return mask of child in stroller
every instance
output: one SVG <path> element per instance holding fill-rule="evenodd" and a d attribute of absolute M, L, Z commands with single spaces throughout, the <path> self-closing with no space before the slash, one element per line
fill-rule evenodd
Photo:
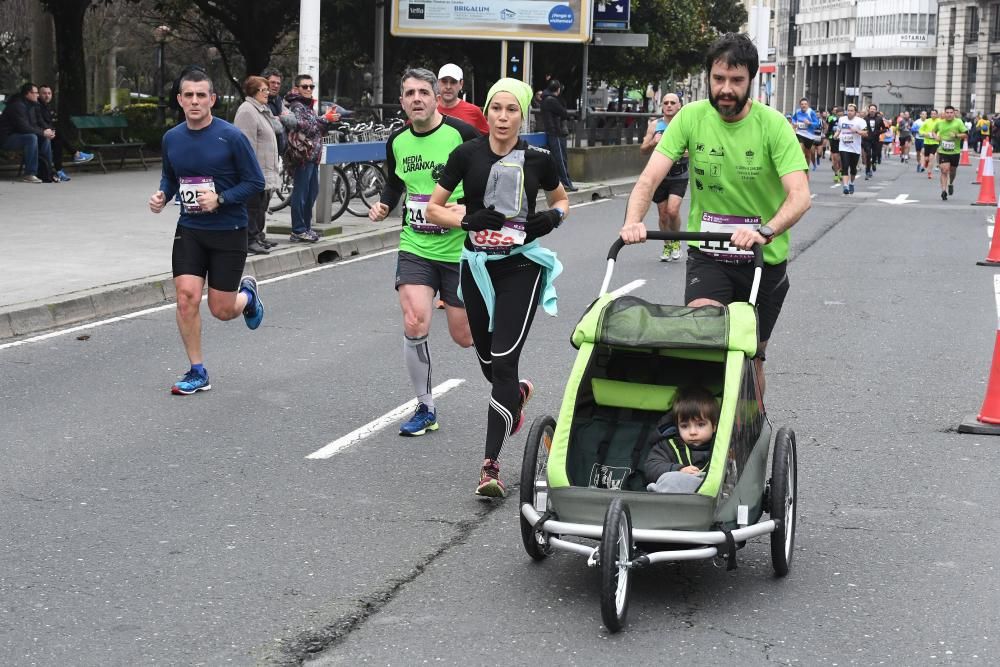
<path fill-rule="evenodd" d="M 679 389 L 675 398 L 672 410 L 672 418 L 658 428 L 660 434 L 641 468 L 649 491 L 661 493 L 691 493 L 697 490 L 703 479 L 711 459 L 712 447 L 719 420 L 720 405 L 711 392 L 703 387 L 693 386 Z"/>

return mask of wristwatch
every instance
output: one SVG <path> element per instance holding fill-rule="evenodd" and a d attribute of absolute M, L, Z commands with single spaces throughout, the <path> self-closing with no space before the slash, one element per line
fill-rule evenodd
<path fill-rule="evenodd" d="M 563 220 L 565 216 L 565 212 L 561 208 L 555 207 L 554 210 L 557 211 L 559 217 L 558 221 L 555 225 L 555 228 L 557 228 L 561 225 Z"/>
<path fill-rule="evenodd" d="M 765 244 L 769 244 L 773 239 L 775 233 L 773 229 L 766 225 L 763 225 L 757 230 L 759 234 L 765 238 Z"/>
<path fill-rule="evenodd" d="M 217 196 L 217 200 L 219 205 L 224 205 L 226 204 L 226 200 L 223 193 L 219 192 Z"/>

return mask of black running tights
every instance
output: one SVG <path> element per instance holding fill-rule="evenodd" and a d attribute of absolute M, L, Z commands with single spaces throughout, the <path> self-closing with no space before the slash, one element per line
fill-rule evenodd
<path fill-rule="evenodd" d="M 851 152 L 841 151 L 840 154 L 842 170 L 843 175 L 849 175 L 856 178 L 860 154 Z"/>
<path fill-rule="evenodd" d="M 494 331 L 489 331 L 489 318 L 484 300 L 466 263 L 461 266 L 461 285 L 475 350 L 484 376 L 492 385 L 487 420 L 485 458 L 496 460 L 519 418 L 520 404 L 519 376 L 518 372 L 519 358 L 535 314 L 542 286 L 541 266 L 519 256 L 514 256 L 501 260 L 487 262 L 487 269 L 491 277 L 495 293 L 494 318 Z"/>

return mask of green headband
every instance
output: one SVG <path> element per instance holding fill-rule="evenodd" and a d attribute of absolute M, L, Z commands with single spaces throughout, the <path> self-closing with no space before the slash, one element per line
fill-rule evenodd
<path fill-rule="evenodd" d="M 500 92 L 506 92 L 512 94 L 518 102 L 523 119 L 527 117 L 533 95 L 533 91 L 529 85 L 520 80 L 511 78 L 502 78 L 495 83 L 489 90 L 487 95 L 486 108 L 484 108 L 484 115 L 485 115 L 494 95 Z"/>

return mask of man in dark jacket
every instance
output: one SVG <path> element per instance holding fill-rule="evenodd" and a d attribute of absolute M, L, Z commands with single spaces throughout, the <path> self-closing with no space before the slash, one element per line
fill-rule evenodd
<path fill-rule="evenodd" d="M 0 150 L 23 151 L 24 174 L 20 181 L 26 183 L 39 183 L 43 182 L 38 176 L 40 159 L 51 165 L 51 141 L 55 136 L 55 131 L 51 129 L 42 129 L 37 115 L 38 87 L 31 83 L 26 83 L 20 89 L 19 93 L 9 102 L 0 118 Z"/>
<path fill-rule="evenodd" d="M 568 191 L 577 191 L 569 176 L 567 164 L 566 141 L 567 132 L 563 128 L 563 123 L 570 118 L 566 108 L 558 96 L 563 88 L 558 80 L 553 79 L 549 83 L 543 95 L 541 103 L 541 112 L 544 131 L 546 135 L 547 147 L 554 157 L 559 170 L 560 178 L 564 187 Z"/>
<path fill-rule="evenodd" d="M 283 114 L 288 113 L 288 108 L 283 99 L 280 92 L 283 78 L 281 73 L 277 68 L 269 67 L 263 70 L 260 76 L 266 79 L 268 83 L 269 91 L 267 104 L 275 118 L 279 119 Z M 278 145 L 278 154 L 282 156 L 287 146 L 287 139 L 286 132 L 283 125 L 281 131 L 276 133 L 276 137 Z"/>

